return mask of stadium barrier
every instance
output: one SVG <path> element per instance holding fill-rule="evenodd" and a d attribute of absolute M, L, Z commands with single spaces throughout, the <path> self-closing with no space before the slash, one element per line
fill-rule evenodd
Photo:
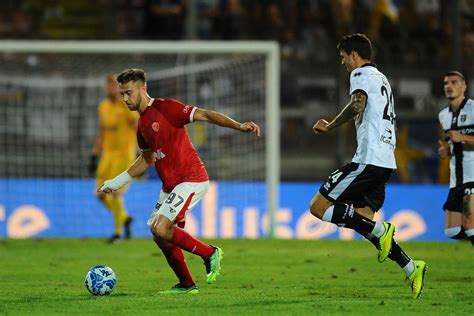
<path fill-rule="evenodd" d="M 108 237 L 112 232 L 113 226 L 111 214 L 99 203 L 94 194 L 95 182 L 91 180 L 2 179 L 0 183 L 0 238 L 22 238 L 65 237 L 81 238 Z M 209 190 L 202 202 L 187 215 L 186 229 L 197 236 L 208 238 L 243 238 L 256 239 L 268 236 L 269 228 L 269 220 L 264 201 L 257 198 L 266 196 L 265 183 L 243 182 L 238 183 L 223 182 L 211 182 Z M 377 218 L 391 221 L 397 226 L 396 239 L 401 240 L 448 240 L 444 234 L 444 214 L 441 208 L 448 191 L 447 186 L 429 185 L 388 185 L 386 199 L 383 209 L 377 213 Z M 321 239 L 325 238 L 349 240 L 359 238 L 353 231 L 320 221 L 312 216 L 308 210 L 310 200 L 321 184 L 315 183 L 281 183 L 280 188 L 280 207 L 275 216 L 275 237 L 282 239 Z M 134 218 L 133 231 L 135 237 L 151 237 L 146 222 L 158 196 L 161 184 L 157 179 L 147 181 L 136 181 L 125 195 L 127 209 Z M 237 193 L 245 187 L 248 191 L 248 185 L 256 192 L 254 200 L 244 199 Z M 225 195 L 226 205 L 222 205 L 220 197 Z"/>

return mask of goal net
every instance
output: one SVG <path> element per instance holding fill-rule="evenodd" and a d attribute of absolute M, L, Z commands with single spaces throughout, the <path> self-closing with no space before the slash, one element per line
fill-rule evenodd
<path fill-rule="evenodd" d="M 184 103 L 222 112 L 239 121 L 253 120 L 262 127 L 262 136 L 259 140 L 253 135 L 199 122 L 188 124 L 187 129 L 195 146 L 207 168 L 211 181 L 210 189 L 199 210 L 190 218 L 189 229 L 199 236 L 212 238 L 257 237 L 272 234 L 274 225 L 273 212 L 277 206 L 279 170 L 278 114 L 278 48 L 274 43 L 168 42 L 7 42 L 0 45 L 0 62 L 2 66 L 0 77 L 0 174 L 0 208 L 3 212 L 4 226 L 0 231 L 0 236 L 21 237 L 36 236 L 104 236 L 112 232 L 112 218 L 94 196 L 95 183 L 87 168 L 94 141 L 98 131 L 97 105 L 105 98 L 105 76 L 130 68 L 140 68 L 146 70 L 148 91 L 152 97 L 179 99 Z M 139 219 L 134 228 L 138 236 L 149 234 L 142 218 L 148 216 L 158 196 L 160 184 L 152 167 L 142 179 L 135 181 L 125 195 L 128 212 Z"/>

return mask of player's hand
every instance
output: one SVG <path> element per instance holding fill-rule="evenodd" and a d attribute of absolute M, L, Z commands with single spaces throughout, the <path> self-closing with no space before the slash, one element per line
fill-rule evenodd
<path fill-rule="evenodd" d="M 256 124 L 253 122 L 245 122 L 239 125 L 241 126 L 239 127 L 240 131 L 245 132 L 254 132 L 258 138 L 260 135 L 260 127 Z"/>
<path fill-rule="evenodd" d="M 450 152 L 450 148 L 445 146 L 443 142 L 440 139 L 438 142 L 439 147 L 438 148 L 438 154 L 441 159 L 445 159 L 449 157 L 451 153 Z"/>
<path fill-rule="evenodd" d="M 327 132 L 328 130 L 327 126 L 329 125 L 329 122 L 323 119 L 319 119 L 313 126 L 313 131 L 317 134 Z"/>
<path fill-rule="evenodd" d="M 454 131 L 452 130 L 448 132 L 449 137 L 450 137 L 453 142 L 462 142 L 464 140 L 463 137 L 464 135 L 457 131 Z"/>
<path fill-rule="evenodd" d="M 113 192 L 119 189 L 118 185 L 112 181 L 115 179 L 110 179 L 112 180 L 106 180 L 97 190 L 97 192 L 102 192 L 108 194 Z"/>
<path fill-rule="evenodd" d="M 90 159 L 88 167 L 89 174 L 92 176 L 93 175 L 95 175 L 97 169 L 98 163 L 98 156 L 94 154 L 90 156 Z"/>
<path fill-rule="evenodd" d="M 111 193 L 119 189 L 130 181 L 133 178 L 127 173 L 129 172 L 125 171 L 112 179 L 104 181 L 104 184 L 97 189 L 97 192 L 101 192 L 106 193 L 106 194 Z"/>

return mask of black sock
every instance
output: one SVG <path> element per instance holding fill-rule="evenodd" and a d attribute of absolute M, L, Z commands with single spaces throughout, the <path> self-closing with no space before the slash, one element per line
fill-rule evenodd
<path fill-rule="evenodd" d="M 339 226 L 353 229 L 359 231 L 370 233 L 375 226 L 375 222 L 370 220 L 356 212 L 353 208 L 346 204 L 335 204 L 333 207 L 333 211 L 332 215 L 331 222 Z"/>
<path fill-rule="evenodd" d="M 411 259 L 396 242 L 394 239 L 392 242 L 392 248 L 390 253 L 388 257 L 389 258 L 393 261 L 394 261 L 402 268 L 403 268 L 408 264 Z M 378 249 L 378 238 L 371 234 L 362 231 L 356 230 L 356 231 L 369 241 Z"/>
<path fill-rule="evenodd" d="M 467 237 L 471 242 L 471 243 L 474 247 L 474 235 Z"/>
<path fill-rule="evenodd" d="M 366 239 L 369 241 L 378 249 L 379 245 L 378 242 L 378 238 L 373 235 L 374 234 L 369 233 L 359 230 L 354 230 L 357 232 L 361 235 Z"/>
<path fill-rule="evenodd" d="M 409 263 L 411 259 L 397 243 L 394 239 L 392 242 L 392 246 L 391 251 L 388 257 L 389 258 L 394 261 L 402 268 L 403 268 Z"/>

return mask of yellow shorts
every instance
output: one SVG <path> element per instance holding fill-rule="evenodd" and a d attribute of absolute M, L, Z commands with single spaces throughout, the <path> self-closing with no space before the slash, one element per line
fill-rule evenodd
<path fill-rule="evenodd" d="M 101 158 L 97 168 L 96 177 L 97 186 L 102 185 L 105 181 L 113 178 L 129 168 L 133 162 L 135 158 L 133 154 L 125 155 L 122 153 L 104 153 Z M 125 191 L 128 187 L 128 185 L 124 185 L 120 190 L 115 191 L 120 193 Z"/>

